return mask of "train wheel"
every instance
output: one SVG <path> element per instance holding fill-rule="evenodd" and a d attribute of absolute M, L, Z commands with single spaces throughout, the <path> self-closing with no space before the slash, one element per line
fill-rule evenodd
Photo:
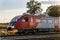
<path fill-rule="evenodd" d="M 33 31 L 32 30 L 28 30 L 28 34 L 31 35 Z"/>
<path fill-rule="evenodd" d="M 54 30 L 56 32 L 60 32 L 58 30 Z"/>
<path fill-rule="evenodd" d="M 17 32 L 16 34 L 15 32 L 15 35 L 19 35 L 21 34 Z"/>
<path fill-rule="evenodd" d="M 30 35 L 33 33 L 31 32 L 27 33 Z"/>
<path fill-rule="evenodd" d="M 18 35 L 23 35 L 23 33 L 21 32 L 18 32 L 14 34 Z"/>
<path fill-rule="evenodd" d="M 33 29 L 32 34 L 36 34 L 36 30 L 34 30 Z"/>
<path fill-rule="evenodd" d="M 24 30 L 23 33 L 23 34 L 27 35 L 25 34 L 28 34 L 28 30 Z"/>

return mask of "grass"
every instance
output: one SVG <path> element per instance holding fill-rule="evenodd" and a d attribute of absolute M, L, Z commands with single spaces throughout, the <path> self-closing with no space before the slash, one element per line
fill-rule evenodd
<path fill-rule="evenodd" d="M 0 23 L 0 34 L 1 36 L 3 31 L 7 31 L 7 28 L 9 23 Z"/>
<path fill-rule="evenodd" d="M 7 27 L 9 23 L 0 23 L 0 29 L 2 29 L 7 28 Z"/>
<path fill-rule="evenodd" d="M 14 33 L 8 32 L 7 29 L 9 23 L 0 23 L 0 35 L 14 35 Z"/>

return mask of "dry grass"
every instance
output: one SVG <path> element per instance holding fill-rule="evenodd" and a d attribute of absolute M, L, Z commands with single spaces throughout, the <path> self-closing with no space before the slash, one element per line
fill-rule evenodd
<path fill-rule="evenodd" d="M 10 23 L 0 23 L 0 35 L 13 35 L 15 34 L 8 31 L 7 30 L 8 24 Z M 15 32 L 15 30 L 12 31 Z"/>
<path fill-rule="evenodd" d="M 0 29 L 2 29 L 7 28 L 7 27 L 9 23 L 0 23 Z"/>
<path fill-rule="evenodd" d="M 9 23 L 0 23 L 0 35 L 4 34 L 1 32 L 5 31 L 6 32 L 7 31 L 7 27 Z"/>

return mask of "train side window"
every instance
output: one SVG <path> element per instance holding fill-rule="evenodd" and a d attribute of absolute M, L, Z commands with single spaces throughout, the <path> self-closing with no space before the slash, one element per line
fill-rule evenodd
<path fill-rule="evenodd" d="M 52 20 L 48 20 L 47 19 L 48 23 L 52 23 Z"/>
<path fill-rule="evenodd" d="M 36 19 L 36 22 L 41 22 L 41 19 Z"/>
<path fill-rule="evenodd" d="M 28 17 L 26 17 L 22 19 L 22 22 L 28 22 Z"/>
<path fill-rule="evenodd" d="M 42 23 L 47 23 L 47 20 L 42 20 Z"/>

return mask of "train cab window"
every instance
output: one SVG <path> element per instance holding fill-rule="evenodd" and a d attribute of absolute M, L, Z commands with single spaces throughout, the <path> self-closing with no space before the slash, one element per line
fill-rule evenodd
<path fill-rule="evenodd" d="M 41 20 L 40 19 L 36 19 L 36 22 L 41 22 Z"/>
<path fill-rule="evenodd" d="M 47 20 L 42 20 L 42 23 L 47 23 Z"/>
<path fill-rule="evenodd" d="M 22 22 L 28 22 L 28 17 L 24 17 L 22 20 Z"/>
<path fill-rule="evenodd" d="M 52 23 L 52 20 L 48 20 L 47 19 L 48 23 Z"/>

